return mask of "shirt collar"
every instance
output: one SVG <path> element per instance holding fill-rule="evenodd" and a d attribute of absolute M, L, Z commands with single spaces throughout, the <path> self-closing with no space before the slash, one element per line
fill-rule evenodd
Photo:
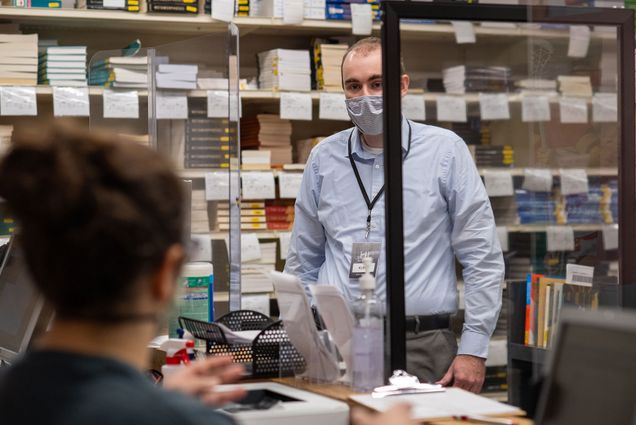
<path fill-rule="evenodd" d="M 368 152 L 363 149 L 361 136 L 359 130 L 355 127 L 351 130 L 353 133 L 351 137 L 352 153 L 356 159 L 371 160 L 376 156 Z M 401 127 L 402 138 L 401 136 L 402 151 L 404 155 L 408 150 L 408 146 L 409 142 L 408 137 L 408 127 L 409 125 L 406 118 L 402 116 Z M 348 145 L 345 143 L 345 157 L 348 157 Z M 345 142 L 349 140 L 349 135 L 347 135 Z"/>

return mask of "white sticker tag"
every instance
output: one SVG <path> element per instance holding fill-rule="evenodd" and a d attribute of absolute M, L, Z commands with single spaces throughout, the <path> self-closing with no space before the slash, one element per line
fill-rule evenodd
<path fill-rule="evenodd" d="M 504 226 L 497 226 L 496 229 L 497 234 L 501 247 L 502 251 L 505 252 L 509 251 L 509 235 L 508 228 Z"/>
<path fill-rule="evenodd" d="M 283 0 L 283 21 L 285 24 L 289 24 L 293 25 L 302 23 L 304 18 L 304 0 Z"/>
<path fill-rule="evenodd" d="M 471 44 L 476 43 L 476 37 L 473 23 L 464 21 L 451 21 L 454 30 L 456 42 L 458 44 Z"/>
<path fill-rule="evenodd" d="M 569 284 L 573 284 L 590 287 L 593 285 L 594 267 L 572 264 L 566 264 L 566 278 L 565 282 Z"/>
<path fill-rule="evenodd" d="M 618 112 L 617 97 L 616 93 L 596 93 L 593 98 L 593 122 L 618 122 Z"/>
<path fill-rule="evenodd" d="M 242 200 L 249 200 L 274 199 L 276 198 L 275 187 L 275 180 L 272 172 L 245 172 L 241 174 L 242 190 Z"/>
<path fill-rule="evenodd" d="M 467 122 L 467 109 L 465 97 L 451 96 L 439 96 L 436 98 L 437 112 L 437 121 L 456 122 Z"/>
<path fill-rule="evenodd" d="M 2 116 L 37 116 L 37 104 L 36 91 L 35 87 L 0 87 L 0 112 Z"/>
<path fill-rule="evenodd" d="M 619 245 L 619 236 L 618 231 L 619 229 L 618 224 L 611 224 L 609 225 L 604 225 L 602 228 L 603 239 L 604 249 L 607 250 L 613 250 L 618 249 Z"/>
<path fill-rule="evenodd" d="M 546 232 L 547 234 L 547 251 L 551 252 L 560 251 L 574 251 L 574 232 L 572 227 L 568 226 L 547 226 Z"/>
<path fill-rule="evenodd" d="M 583 58 L 587 56 L 588 51 L 590 43 L 591 36 L 591 32 L 589 26 L 580 26 L 574 25 L 570 27 L 569 32 L 569 36 L 568 57 Z"/>
<path fill-rule="evenodd" d="M 280 248 L 280 260 L 285 260 L 287 257 L 291 240 L 292 233 L 290 232 L 281 232 L 277 235 L 279 236 Z"/>
<path fill-rule="evenodd" d="M 188 119 L 188 108 L 187 97 L 185 94 L 168 92 L 164 92 L 158 91 L 156 94 L 156 119 Z"/>
<path fill-rule="evenodd" d="M 54 116 L 58 117 L 71 116 L 77 116 L 84 117 L 90 115 L 89 98 L 88 87 L 53 87 L 53 104 Z"/>
<path fill-rule="evenodd" d="M 241 294 L 241 310 L 247 310 L 256 311 L 268 316 L 270 315 L 270 299 L 269 294 L 265 293 L 266 294 Z"/>
<path fill-rule="evenodd" d="M 511 173 L 507 171 L 496 171 L 488 170 L 484 172 L 484 183 L 488 195 L 492 197 L 513 196 L 514 194 L 514 190 L 513 179 Z"/>
<path fill-rule="evenodd" d="M 345 95 L 341 93 L 320 93 L 319 102 L 319 119 L 349 121 L 350 119 L 347 110 L 345 100 Z"/>
<path fill-rule="evenodd" d="M 561 123 L 588 123 L 588 106 L 585 98 L 571 97 L 561 97 L 559 101 Z"/>
<path fill-rule="evenodd" d="M 103 110 L 104 118 L 139 119 L 139 99 L 137 91 L 124 91 L 105 89 L 103 93 Z"/>
<path fill-rule="evenodd" d="M 357 35 L 371 35 L 372 31 L 372 25 L 373 19 L 372 12 L 372 8 L 370 4 L 363 4 L 354 3 L 350 4 L 352 21 L 352 34 Z"/>
<path fill-rule="evenodd" d="M 589 188 L 588 181 L 588 177 L 585 169 L 559 169 L 560 176 L 561 190 L 562 195 L 567 195 L 584 193 L 588 193 Z"/>
<path fill-rule="evenodd" d="M 279 190 L 281 199 L 295 199 L 300 191 L 303 174 L 301 173 L 292 173 L 280 172 L 278 176 L 279 180 Z"/>
<path fill-rule="evenodd" d="M 426 119 L 425 100 L 423 95 L 407 95 L 401 98 L 402 113 L 406 118 L 411 120 L 418 121 L 425 121 Z"/>
<path fill-rule="evenodd" d="M 217 171 L 215 172 L 211 172 L 205 173 L 205 195 L 206 201 L 227 201 L 230 196 L 229 172 L 225 171 Z"/>
<path fill-rule="evenodd" d="M 480 111 L 481 120 L 510 120 L 510 113 L 508 97 L 506 94 L 491 94 L 479 93 Z"/>
<path fill-rule="evenodd" d="M 227 118 L 229 114 L 229 92 L 225 91 L 207 91 L 207 114 L 208 118 Z"/>
<path fill-rule="evenodd" d="M 522 122 L 535 122 L 550 121 L 550 111 L 549 100 L 547 96 L 525 95 L 522 98 Z"/>
<path fill-rule="evenodd" d="M 234 0 L 213 0 L 211 6 L 211 14 L 212 18 L 218 20 L 226 22 L 230 22 L 233 20 L 235 9 Z"/>
<path fill-rule="evenodd" d="M 312 100 L 310 94 L 300 93 L 281 93 L 280 98 L 280 119 L 303 120 L 312 120 Z"/>
<path fill-rule="evenodd" d="M 524 180 L 522 188 L 529 191 L 542 192 L 552 192 L 553 178 L 551 171 L 548 169 L 540 169 L 526 168 L 524 171 Z"/>
<path fill-rule="evenodd" d="M 124 0 L 103 0 L 103 4 L 104 8 L 122 8 L 126 7 L 126 1 Z"/>
<path fill-rule="evenodd" d="M 242 263 L 259 260 L 261 259 L 262 255 L 259 241 L 256 234 L 253 233 L 241 234 L 241 261 Z"/>

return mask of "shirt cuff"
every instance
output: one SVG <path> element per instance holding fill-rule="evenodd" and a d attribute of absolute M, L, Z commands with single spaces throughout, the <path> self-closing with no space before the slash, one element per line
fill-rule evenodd
<path fill-rule="evenodd" d="M 465 330 L 462 334 L 459 345 L 457 355 L 470 355 L 486 359 L 488 354 L 490 336 L 468 330 Z"/>

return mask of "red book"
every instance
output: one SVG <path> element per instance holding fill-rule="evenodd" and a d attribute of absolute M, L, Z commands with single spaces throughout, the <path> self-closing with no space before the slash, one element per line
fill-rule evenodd
<path fill-rule="evenodd" d="M 294 213 L 294 207 L 292 206 L 266 206 L 266 212 L 268 215 L 271 214 L 287 214 Z"/>
<path fill-rule="evenodd" d="M 270 214 L 266 213 L 266 221 L 271 222 L 293 222 L 294 218 L 294 214 Z"/>
<path fill-rule="evenodd" d="M 291 230 L 293 225 L 293 223 L 287 222 L 268 222 L 267 225 L 268 230 Z"/>

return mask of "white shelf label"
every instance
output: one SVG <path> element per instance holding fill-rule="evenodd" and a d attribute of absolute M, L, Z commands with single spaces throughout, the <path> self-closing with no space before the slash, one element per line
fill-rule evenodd
<path fill-rule="evenodd" d="M 590 43 L 591 36 L 591 32 L 589 26 L 578 26 L 574 25 L 570 26 L 569 35 L 568 57 L 583 58 L 587 56 L 588 51 Z"/>
<path fill-rule="evenodd" d="M 290 232 L 282 232 L 277 235 L 279 235 L 280 247 L 280 260 L 285 260 L 287 256 L 289 249 L 292 233 Z"/>
<path fill-rule="evenodd" d="M 512 174 L 507 171 L 494 171 L 488 170 L 484 172 L 484 181 L 487 194 L 491 197 L 495 197 L 510 196 L 514 195 L 514 190 Z"/>
<path fill-rule="evenodd" d="M 256 234 L 252 233 L 245 234 L 241 234 L 241 263 L 253 261 L 260 260 L 262 256 L 259 241 Z"/>
<path fill-rule="evenodd" d="M 349 121 L 350 119 L 346 108 L 345 95 L 341 93 L 320 93 L 319 102 L 319 119 Z"/>
<path fill-rule="evenodd" d="M 250 310 L 259 312 L 267 316 L 270 316 L 270 299 L 269 294 L 265 293 L 266 294 L 241 294 L 241 310 Z"/>
<path fill-rule="evenodd" d="M 303 120 L 312 120 L 312 100 L 310 94 L 302 93 L 281 93 L 280 98 L 280 119 Z"/>
<path fill-rule="evenodd" d="M 210 118 L 227 118 L 229 113 L 229 91 L 207 91 L 207 116 Z"/>
<path fill-rule="evenodd" d="M 185 94 L 179 93 L 166 92 L 158 91 L 156 94 L 156 115 L 157 119 L 188 119 L 188 108 L 187 97 Z"/>
<path fill-rule="evenodd" d="M 139 99 L 137 90 L 129 91 L 124 91 L 105 89 L 103 95 L 103 110 L 104 118 L 108 118 L 139 119 Z"/>
<path fill-rule="evenodd" d="M 103 0 L 103 4 L 104 8 L 114 8 L 118 9 L 126 7 L 126 1 L 124 0 Z"/>
<path fill-rule="evenodd" d="M 37 116 L 37 104 L 36 91 L 35 87 L 2 87 L 0 90 L 0 114 L 4 116 Z"/>
<path fill-rule="evenodd" d="M 604 225 L 602 228 L 603 239 L 604 249 L 607 250 L 613 250 L 618 249 L 619 245 L 619 236 L 618 231 L 619 229 L 618 224 L 611 224 L 609 225 Z"/>
<path fill-rule="evenodd" d="M 594 267 L 572 264 L 566 264 L 566 278 L 565 283 L 591 287 L 593 285 Z"/>
<path fill-rule="evenodd" d="M 501 247 L 502 251 L 505 252 L 509 251 L 509 235 L 508 228 L 504 226 L 497 226 L 496 229 L 497 234 Z"/>
<path fill-rule="evenodd" d="M 425 121 L 426 117 L 425 100 L 423 95 L 407 95 L 401 98 L 402 114 L 408 119 L 416 121 Z"/>
<path fill-rule="evenodd" d="M 461 21 L 451 21 L 452 26 L 455 34 L 456 44 L 471 44 L 476 43 L 476 37 L 475 33 L 474 26 L 471 22 Z"/>
<path fill-rule="evenodd" d="M 245 172 L 241 174 L 242 188 L 242 200 L 276 199 L 274 174 L 271 172 Z"/>
<path fill-rule="evenodd" d="M 522 122 L 535 122 L 550 121 L 550 109 L 549 100 L 547 96 L 524 95 L 522 98 Z"/>
<path fill-rule="evenodd" d="M 570 97 L 561 97 L 559 101 L 561 123 L 588 123 L 588 107 L 586 98 Z"/>
<path fill-rule="evenodd" d="M 508 98 L 507 94 L 491 94 L 479 93 L 480 111 L 481 120 L 510 120 L 510 112 Z"/>
<path fill-rule="evenodd" d="M 371 35 L 372 31 L 372 25 L 373 19 L 372 12 L 372 8 L 370 4 L 361 4 L 354 3 L 350 4 L 352 20 L 352 34 L 357 35 Z"/>
<path fill-rule="evenodd" d="M 598 93 L 593 96 L 593 122 L 617 122 L 618 118 L 617 93 Z"/>
<path fill-rule="evenodd" d="M 304 17 L 304 0 L 283 0 L 283 22 L 286 24 L 302 24 Z"/>
<path fill-rule="evenodd" d="M 529 191 L 542 192 L 552 192 L 553 177 L 551 171 L 548 169 L 540 169 L 526 168 L 524 171 L 524 180 L 522 188 Z"/>
<path fill-rule="evenodd" d="M 303 174 L 301 173 L 289 173 L 281 172 L 278 176 L 279 180 L 279 184 L 280 198 L 285 199 L 295 199 L 300 191 Z"/>
<path fill-rule="evenodd" d="M 585 169 L 559 169 L 560 176 L 561 194 L 566 195 L 585 193 L 588 193 L 589 188 L 588 185 L 588 177 Z"/>
<path fill-rule="evenodd" d="M 437 112 L 437 121 L 458 122 L 467 122 L 467 109 L 465 97 L 453 96 L 439 96 L 436 98 Z"/>
<path fill-rule="evenodd" d="M 229 171 L 219 171 L 217 172 L 211 172 L 205 173 L 205 195 L 206 201 L 227 201 L 230 196 Z"/>
<path fill-rule="evenodd" d="M 547 251 L 551 252 L 558 251 L 574 251 L 574 232 L 572 227 L 568 226 L 547 226 L 546 232 L 547 234 Z"/>
<path fill-rule="evenodd" d="M 53 103 L 54 117 L 74 116 L 85 117 L 90 115 L 89 98 L 88 87 L 53 87 Z"/>
<path fill-rule="evenodd" d="M 226 22 L 230 22 L 233 20 L 235 8 L 234 4 L 234 0 L 214 0 L 211 4 L 211 14 L 212 18 L 218 20 Z"/>

